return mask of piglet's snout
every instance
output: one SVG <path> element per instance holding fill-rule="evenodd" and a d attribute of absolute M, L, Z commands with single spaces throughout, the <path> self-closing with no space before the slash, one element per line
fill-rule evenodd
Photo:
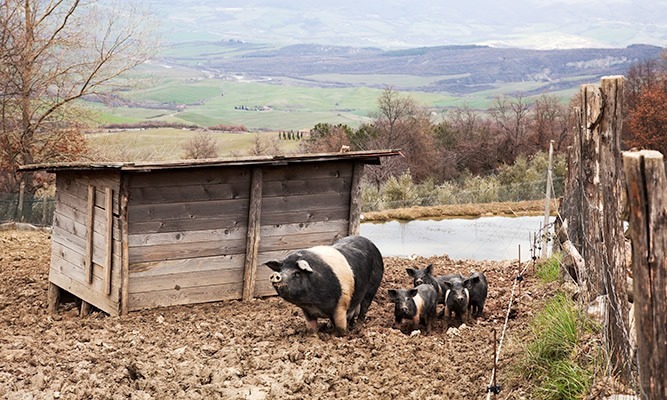
<path fill-rule="evenodd" d="M 271 274 L 269 278 L 271 283 L 276 284 L 280 283 L 282 281 L 282 277 L 279 273 L 275 272 Z"/>

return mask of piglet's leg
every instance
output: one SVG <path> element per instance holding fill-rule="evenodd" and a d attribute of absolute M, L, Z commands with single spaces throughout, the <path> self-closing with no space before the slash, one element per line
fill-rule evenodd
<path fill-rule="evenodd" d="M 306 321 L 306 328 L 308 333 L 312 333 L 316 332 L 318 327 L 317 323 L 317 319 L 306 312 L 304 310 L 304 314 Z"/>

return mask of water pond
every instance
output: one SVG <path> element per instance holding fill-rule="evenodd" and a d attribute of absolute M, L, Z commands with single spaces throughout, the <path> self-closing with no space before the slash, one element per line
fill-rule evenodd
<path fill-rule="evenodd" d="M 544 223 L 544 216 L 530 216 L 526 217 L 484 217 L 468 219 L 417 220 L 406 222 L 393 221 L 381 223 L 361 223 L 360 234 L 369 238 L 377 245 L 383 256 L 409 257 L 414 256 L 436 256 L 447 255 L 453 259 L 492 260 L 507 260 L 519 258 L 519 250 L 522 262 L 530 259 L 533 246 L 533 236 L 539 232 Z M 553 224 L 554 216 L 548 221 Z M 538 257 L 541 250 L 537 250 Z"/>

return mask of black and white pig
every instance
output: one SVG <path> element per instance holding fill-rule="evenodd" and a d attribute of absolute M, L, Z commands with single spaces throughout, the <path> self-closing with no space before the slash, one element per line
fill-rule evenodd
<path fill-rule="evenodd" d="M 438 303 L 445 305 L 445 296 L 446 288 L 444 282 L 456 277 L 463 277 L 459 274 L 451 274 L 435 276 L 433 274 L 433 265 L 431 263 L 423 269 L 415 268 L 405 268 L 408 275 L 413 278 L 413 283 L 414 287 L 423 284 L 430 284 L 436 289 L 438 297 Z"/>
<path fill-rule="evenodd" d="M 445 294 L 445 302 L 447 313 L 447 317 L 452 320 L 454 316 L 463 322 L 467 322 L 469 314 L 468 308 L 470 295 L 469 294 L 469 290 L 465 284 L 466 279 L 459 277 L 454 277 L 449 280 L 443 281 L 443 283 L 446 289 Z"/>
<path fill-rule="evenodd" d="M 482 316 L 485 302 L 487 297 L 488 287 L 487 281 L 485 275 L 481 272 L 473 272 L 464 282 L 465 287 L 469 290 L 469 310 L 474 318 Z"/>
<path fill-rule="evenodd" d="M 418 328 L 419 324 L 425 327 L 427 333 L 431 331 L 432 323 L 436 316 L 437 293 L 435 288 L 430 284 L 421 284 L 416 287 L 409 289 L 388 289 L 389 299 L 395 304 L 395 308 L 394 313 L 395 317 L 394 328 L 399 329 L 404 322 L 410 322 L 412 330 Z"/>
<path fill-rule="evenodd" d="M 349 236 L 341 239 L 331 246 L 317 246 L 297 251 L 280 261 L 270 261 L 265 264 L 274 271 L 270 276 L 270 280 L 279 296 L 301 308 L 306 318 L 307 329 L 312 332 L 317 331 L 317 318 L 330 318 L 339 335 L 345 335 L 348 329 L 357 319 L 363 321 L 380 285 L 384 272 L 383 260 L 380 251 L 369 239 L 359 236 Z"/>

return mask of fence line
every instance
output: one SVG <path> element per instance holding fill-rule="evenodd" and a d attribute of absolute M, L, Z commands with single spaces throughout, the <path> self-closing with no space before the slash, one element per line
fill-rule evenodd
<path fill-rule="evenodd" d="M 55 198 L 51 196 L 44 196 L 22 195 L 19 193 L 0 193 L 0 223 L 13 222 L 23 222 L 38 226 L 49 226 L 52 224 L 55 207 Z"/>

